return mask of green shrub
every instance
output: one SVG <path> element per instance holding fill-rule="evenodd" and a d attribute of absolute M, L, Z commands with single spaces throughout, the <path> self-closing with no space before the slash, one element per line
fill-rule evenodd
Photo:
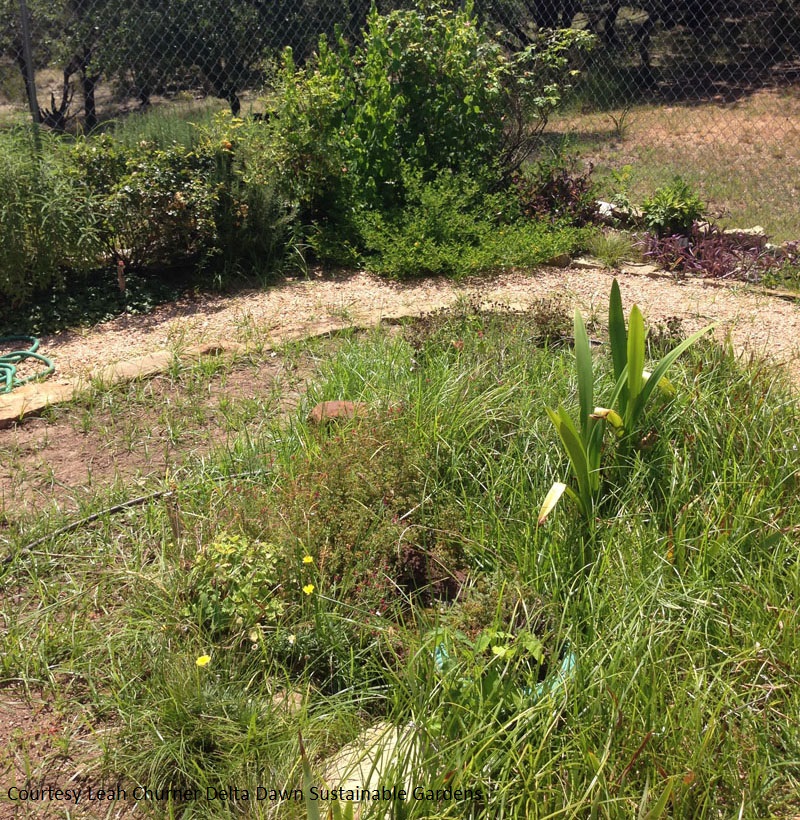
<path fill-rule="evenodd" d="M 107 135 L 100 138 L 81 141 L 74 149 L 79 173 L 93 192 L 106 260 L 120 260 L 132 268 L 167 265 L 197 256 L 214 244 L 216 193 L 210 185 L 214 162 L 210 155 L 189 150 L 177 144 L 167 148 L 158 148 L 145 141 L 134 147 L 126 147 Z"/>
<path fill-rule="evenodd" d="M 377 273 L 395 278 L 434 274 L 459 276 L 503 268 L 541 264 L 565 253 L 572 253 L 585 242 L 584 231 L 564 224 L 553 225 L 527 220 L 520 215 L 518 202 L 511 193 L 487 194 L 480 182 L 464 174 L 441 173 L 429 182 L 423 181 L 421 172 L 406 171 L 403 176 L 406 198 L 405 206 L 388 212 L 366 211 L 356 220 L 367 251 L 367 267 Z"/>
<path fill-rule="evenodd" d="M 283 563 L 283 557 L 278 547 L 236 534 L 222 533 L 198 552 L 191 571 L 188 584 L 189 598 L 185 612 L 215 635 L 240 632 L 261 624 L 274 625 L 284 611 L 283 596 L 279 594 L 282 573 L 278 573 L 279 563 Z"/>
<path fill-rule="evenodd" d="M 576 159 L 569 159 L 563 152 L 557 152 L 528 167 L 513 179 L 520 201 L 520 206 L 524 214 L 532 219 L 567 220 L 578 225 L 592 224 L 596 219 L 597 211 L 595 191 L 596 187 L 592 179 L 592 167 L 578 170 Z"/>
<path fill-rule="evenodd" d="M 29 134 L 22 130 L 0 133 L 0 148 L 4 156 L 0 172 L 0 297 L 14 305 L 22 305 L 35 292 L 62 281 L 67 275 L 85 271 L 96 266 L 99 249 L 99 234 L 93 210 L 92 198 L 82 181 L 68 172 L 68 158 L 58 140 L 43 134 L 44 145 L 41 152 L 37 151 Z"/>
<path fill-rule="evenodd" d="M 277 195 L 271 177 L 263 172 L 248 172 L 242 159 L 247 141 L 239 139 L 244 123 L 223 113 L 211 125 L 199 128 L 193 148 L 175 142 L 165 147 L 144 140 L 133 146 L 108 135 L 79 142 L 74 149 L 75 173 L 92 190 L 106 260 L 120 260 L 132 268 L 161 267 L 192 260 L 206 265 L 217 264 L 269 268 L 281 256 L 288 213 Z"/>
<path fill-rule="evenodd" d="M 706 206 L 688 184 L 676 176 L 672 182 L 657 189 L 652 196 L 646 199 L 642 205 L 643 216 L 646 226 L 660 237 L 678 234 L 689 235 L 694 222 L 702 218 Z"/>
<path fill-rule="evenodd" d="M 261 130 L 259 125 L 249 124 L 222 111 L 214 119 L 212 125 L 201 128 L 196 151 L 214 160 L 208 184 L 215 198 L 214 222 L 215 228 L 213 257 L 228 271 L 245 272 L 269 272 L 278 266 L 285 254 L 294 213 L 279 194 L 276 178 L 272 169 L 254 162 L 253 157 L 260 148 L 259 141 L 252 138 Z"/>
<path fill-rule="evenodd" d="M 413 10 L 396 11 L 385 17 L 372 10 L 362 44 L 351 50 L 342 38 L 331 47 L 323 37 L 314 63 L 297 71 L 290 52 L 285 53 L 276 97 L 271 104 L 271 148 L 263 160 L 275 164 L 290 198 L 298 204 L 307 222 L 331 222 L 349 229 L 350 239 L 359 240 L 352 216 L 361 209 L 391 210 L 406 204 L 408 169 L 430 182 L 443 170 L 467 174 L 487 188 L 509 177 L 534 150 L 549 113 L 559 102 L 570 78 L 570 49 L 587 45 L 589 36 L 581 32 L 563 32 L 540 39 L 521 52 L 510 55 L 484 33 L 470 7 L 454 11 L 432 4 Z"/>

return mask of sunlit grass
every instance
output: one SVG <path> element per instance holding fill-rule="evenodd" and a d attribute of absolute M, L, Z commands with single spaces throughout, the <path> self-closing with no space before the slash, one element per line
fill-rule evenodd
<path fill-rule="evenodd" d="M 585 159 L 594 163 L 603 196 L 608 197 L 620 191 L 613 173 L 629 165 L 630 193 L 638 202 L 678 174 L 697 189 L 710 206 L 711 213 L 725 226 L 740 227 L 763 226 L 776 241 L 800 238 L 800 128 L 797 124 L 800 113 L 800 99 L 787 93 L 763 91 L 733 104 L 709 103 L 693 105 L 640 105 L 600 112 L 568 114 L 554 120 L 549 129 L 568 138 Z"/>
<path fill-rule="evenodd" d="M 488 315 L 462 304 L 456 311 L 388 332 L 344 336 L 328 356 L 316 346 L 320 368 L 297 412 L 254 428 L 213 456 L 174 473 L 163 495 L 20 553 L 21 546 L 64 523 L 58 516 L 32 515 L 0 534 L 12 556 L 3 575 L 1 676 L 75 696 L 88 711 L 113 729 L 104 766 L 125 782 L 163 785 L 302 788 L 298 730 L 316 772 L 324 772 L 332 754 L 378 720 L 387 720 L 416 738 L 395 775 L 426 788 L 462 787 L 481 791 L 481 800 L 402 803 L 396 817 L 651 817 L 793 816 L 799 811 L 800 753 L 798 497 L 799 407 L 778 374 L 766 368 L 746 371 L 727 350 L 705 341 L 685 354 L 670 375 L 678 397 L 654 408 L 644 424 L 652 433 L 625 470 L 603 476 L 608 488 L 594 528 L 594 564 L 579 566 L 577 511 L 564 500 L 541 528 L 535 514 L 552 481 L 568 471 L 544 408 L 577 403 L 574 356 L 560 335 L 543 338 L 530 315 Z M 199 617 L 191 568 L 221 533 L 233 531 L 262 542 L 283 574 L 273 593 L 286 607 L 277 620 L 216 633 Z M 359 609 L 367 582 L 381 579 L 376 557 L 417 537 L 457 543 L 466 561 L 456 598 L 418 598 L 400 586 L 383 614 Z M 328 398 L 365 402 L 371 415 L 320 429 L 306 423 L 309 408 Z M 266 806 L 198 801 L 170 808 L 174 816 L 267 816 Z M 326 574 L 326 563 L 347 552 L 364 573 L 349 591 Z M 350 499 L 393 474 L 399 478 L 366 512 Z M 611 387 L 611 363 L 603 347 L 594 353 L 600 395 Z M 551 675 L 574 653 L 575 664 L 561 685 L 540 690 L 539 672 Z M 121 485 L 87 504 L 86 513 L 109 507 L 126 495 Z M 268 807 L 282 817 L 306 817 L 302 803 Z M 112 399 L 124 414 L 124 394 Z M 129 399 L 146 406 L 146 392 Z M 336 546 L 341 533 L 356 540 Z"/>

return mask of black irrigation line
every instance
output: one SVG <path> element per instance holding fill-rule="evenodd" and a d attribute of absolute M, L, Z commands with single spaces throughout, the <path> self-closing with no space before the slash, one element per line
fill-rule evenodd
<path fill-rule="evenodd" d="M 35 548 L 48 541 L 77 530 L 104 517 L 135 507 L 160 498 L 169 498 L 176 494 L 177 490 L 172 489 L 168 490 L 160 490 L 119 503 L 64 526 L 37 539 L 22 547 L 16 555 L 22 556 L 31 554 Z M 212 477 L 211 481 L 216 483 L 228 480 L 251 477 L 270 474 L 270 471 L 264 469 L 234 474 Z M 2 564 L 6 565 L 14 561 L 15 553 L 11 553 L 2 558 Z"/>

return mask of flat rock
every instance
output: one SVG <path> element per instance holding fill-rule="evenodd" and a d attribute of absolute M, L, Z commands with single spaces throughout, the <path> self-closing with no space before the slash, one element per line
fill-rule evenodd
<path fill-rule="evenodd" d="M 38 412 L 51 405 L 68 401 L 72 399 L 76 391 L 75 385 L 67 380 L 51 380 L 47 381 L 30 383 L 17 388 L 10 393 L 0 395 L 0 428 L 10 427 L 25 415 Z"/>
<path fill-rule="evenodd" d="M 602 269 L 606 266 L 600 261 L 590 257 L 578 257 L 573 259 L 570 266 L 573 268 L 584 270 L 593 270 Z"/>
<path fill-rule="evenodd" d="M 419 765 L 422 754 L 422 743 L 412 727 L 399 727 L 387 722 L 382 722 L 365 730 L 351 743 L 339 750 L 324 766 L 324 777 L 327 785 L 334 789 L 342 788 L 346 790 L 373 790 L 381 786 L 403 788 L 409 794 L 419 782 L 414 777 L 414 767 Z M 355 818 L 360 817 L 362 809 L 370 806 L 370 802 L 356 804 Z M 385 816 L 392 816 L 391 805 L 387 803 Z"/>
<path fill-rule="evenodd" d="M 151 354 L 112 364 L 102 368 L 92 376 L 104 384 L 113 384 L 153 376 L 167 370 L 173 359 L 173 354 L 169 351 L 160 351 Z"/>
<path fill-rule="evenodd" d="M 766 231 L 762 226 L 759 225 L 748 228 L 727 228 L 722 232 L 727 235 L 734 235 L 751 236 L 762 237 L 766 236 Z"/>

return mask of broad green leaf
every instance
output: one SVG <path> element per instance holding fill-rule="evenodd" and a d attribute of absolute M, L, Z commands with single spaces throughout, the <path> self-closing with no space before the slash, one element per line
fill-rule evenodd
<path fill-rule="evenodd" d="M 548 408 L 548 413 L 555 426 L 567 453 L 574 474 L 578 485 L 578 495 L 585 514 L 589 515 L 593 505 L 588 461 L 585 447 L 572 420 L 562 406 L 559 406 L 557 413 Z"/>
<path fill-rule="evenodd" d="M 640 406 L 640 394 L 642 390 L 645 352 L 645 333 L 643 316 L 637 305 L 633 305 L 629 319 L 627 353 L 627 369 L 628 405 L 626 409 L 626 427 L 632 427 L 630 423 L 635 417 Z"/>
<path fill-rule="evenodd" d="M 524 630 L 519 633 L 518 640 L 519 645 L 541 665 L 544 661 L 544 648 L 541 640 L 529 631 Z"/>
<path fill-rule="evenodd" d="M 627 362 L 627 336 L 619 286 L 616 277 L 612 283 L 609 305 L 609 316 L 608 320 L 610 341 L 615 380 L 619 379 Z"/>
<path fill-rule="evenodd" d="M 580 429 L 584 443 L 588 442 L 589 426 L 589 418 L 593 405 L 593 370 L 590 346 L 584 323 L 580 311 L 576 309 L 574 317 L 574 346 L 575 350 L 580 410 Z"/>
<path fill-rule="evenodd" d="M 701 338 L 705 334 L 714 328 L 717 325 L 713 324 L 698 331 L 690 336 L 662 358 L 653 370 L 652 374 L 643 387 L 641 401 L 641 406 L 644 407 L 653 389 L 662 380 L 670 366 L 675 362 L 678 357 Z"/>

